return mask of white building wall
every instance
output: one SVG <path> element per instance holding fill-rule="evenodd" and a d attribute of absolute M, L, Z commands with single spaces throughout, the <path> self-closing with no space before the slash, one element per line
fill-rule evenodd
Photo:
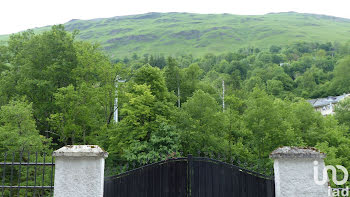
<path fill-rule="evenodd" d="M 322 112 L 321 113 L 323 116 L 332 115 L 334 114 L 334 105 L 332 104 L 329 105 L 317 108 L 316 107 L 316 111 Z"/>

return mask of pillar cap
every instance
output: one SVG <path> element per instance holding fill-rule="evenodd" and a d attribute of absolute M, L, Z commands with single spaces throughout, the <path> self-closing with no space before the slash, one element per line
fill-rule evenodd
<path fill-rule="evenodd" d="M 108 153 L 98 146 L 96 145 L 67 145 L 53 152 L 53 156 L 56 157 L 101 157 L 106 158 L 108 157 Z"/>
<path fill-rule="evenodd" d="M 270 158 L 274 159 L 293 158 L 307 158 L 322 159 L 326 157 L 326 154 L 321 152 L 317 149 L 312 147 L 294 147 L 284 146 L 286 147 L 281 147 L 275 150 L 270 154 Z"/>

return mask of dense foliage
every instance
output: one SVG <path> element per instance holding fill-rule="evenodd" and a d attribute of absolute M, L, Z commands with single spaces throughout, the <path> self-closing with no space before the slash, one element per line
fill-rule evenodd
<path fill-rule="evenodd" d="M 267 156 L 279 146 L 314 146 L 328 154 L 327 162 L 331 164 L 341 164 L 350 169 L 349 100 L 337 107 L 337 115 L 324 117 L 309 104 L 305 99 L 335 95 L 339 95 L 350 91 L 350 49 L 349 44 L 317 43 L 300 42 L 283 47 L 273 46 L 268 50 L 261 50 L 257 48 L 245 48 L 220 55 L 208 54 L 199 58 L 189 55 L 166 57 L 159 55 L 149 55 L 139 56 L 135 54 L 113 62 L 99 50 L 98 46 L 75 40 L 76 34 L 67 33 L 62 26 L 54 26 L 51 30 L 37 35 L 30 31 L 12 35 L 7 45 L 0 48 L 0 151 L 28 148 L 39 150 L 55 149 L 66 144 L 97 144 L 110 152 L 109 165 L 113 165 L 117 162 L 137 162 L 152 161 L 170 153 L 176 154 L 201 153 L 220 154 L 224 158 L 230 158 L 267 167 L 273 164 Z M 118 91 L 119 123 L 113 122 L 115 92 Z M 119 83 L 116 90 L 116 78 L 126 79 L 126 83 Z"/>

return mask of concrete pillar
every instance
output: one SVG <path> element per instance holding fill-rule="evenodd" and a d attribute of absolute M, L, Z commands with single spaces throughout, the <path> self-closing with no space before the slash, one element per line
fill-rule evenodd
<path fill-rule="evenodd" d="M 313 148 L 284 147 L 277 149 L 271 153 L 270 158 L 274 159 L 275 187 L 276 197 L 328 197 L 328 181 L 322 185 L 318 185 L 314 180 L 314 167 L 318 167 L 318 176 L 318 180 L 322 181 L 323 170 L 325 166 L 324 159 L 327 156 L 323 153 L 320 153 L 317 149 Z"/>
<path fill-rule="evenodd" d="M 93 145 L 73 145 L 69 146 L 65 146 L 58 150 L 54 151 L 53 156 L 56 157 L 55 162 L 55 172 L 54 193 L 54 197 L 103 197 L 104 173 L 105 158 L 108 156 L 108 153 L 103 150 L 98 146 Z"/>

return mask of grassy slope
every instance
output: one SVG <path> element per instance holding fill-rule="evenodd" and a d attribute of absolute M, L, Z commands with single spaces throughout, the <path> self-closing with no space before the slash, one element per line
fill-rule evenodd
<path fill-rule="evenodd" d="M 180 55 L 186 53 L 191 53 L 195 55 L 201 55 L 209 52 L 216 53 L 220 53 L 233 50 L 244 47 L 250 46 L 266 48 L 273 44 L 282 45 L 297 41 L 316 41 L 320 42 L 335 41 L 343 42 L 349 40 L 350 30 L 350 20 L 327 16 L 307 14 L 302 14 L 291 12 L 253 16 L 245 16 L 226 14 L 202 14 L 180 13 L 149 13 L 145 14 L 101 19 L 85 20 L 73 20 L 65 24 L 67 30 L 80 29 L 79 39 L 82 39 L 100 43 L 105 50 L 113 57 L 121 57 L 135 53 L 142 54 L 146 53 L 155 54 L 171 54 Z M 6 39 L 6 36 L 0 36 L 0 41 Z M 41 28 L 36 31 L 42 31 Z"/>

